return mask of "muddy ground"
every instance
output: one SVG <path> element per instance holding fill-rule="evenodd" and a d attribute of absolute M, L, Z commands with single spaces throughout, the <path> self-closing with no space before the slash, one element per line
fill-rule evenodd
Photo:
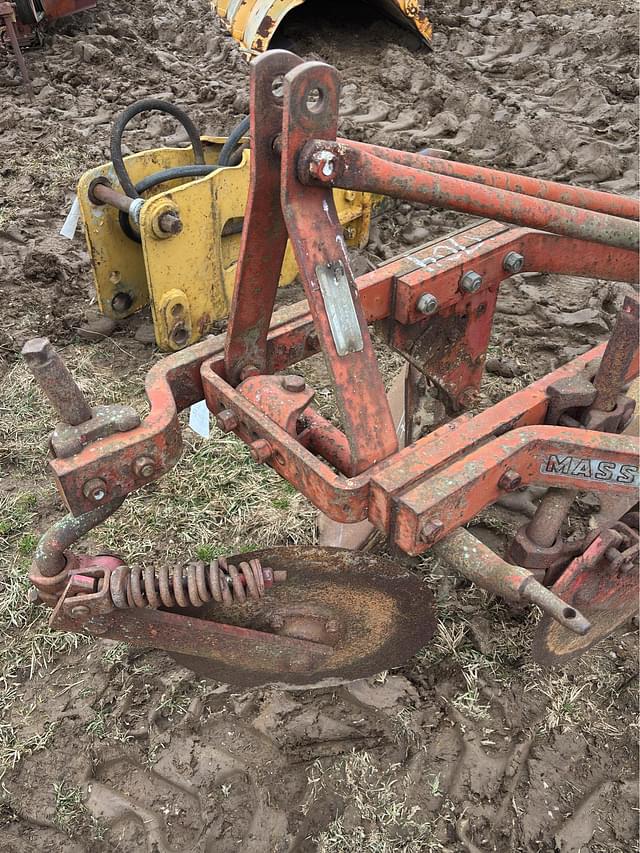
<path fill-rule="evenodd" d="M 60 348 L 94 402 L 127 401 L 143 407 L 142 375 L 159 356 L 143 339 L 147 317 L 136 317 L 96 344 L 78 339 L 78 328 L 96 316 L 90 268 L 81 237 L 69 242 L 58 235 L 81 171 L 107 159 L 109 128 L 114 115 L 133 100 L 150 95 L 169 98 L 186 108 L 204 132 L 227 132 L 247 110 L 247 65 L 204 1 L 99 0 L 99 8 L 48 28 L 43 47 L 27 55 L 36 94 L 33 103 L 22 93 L 14 64 L 0 57 L 0 357 L 3 368 L 0 507 L 2 658 L 0 753 L 2 779 L 1 851 L 164 851 L 373 851 L 626 853 L 637 848 L 637 635 L 628 625 L 581 662 L 549 674 L 531 662 L 529 647 L 536 614 L 514 611 L 458 580 L 429 558 L 414 565 L 437 595 L 438 630 L 433 644 L 398 671 L 320 692 L 235 691 L 196 678 L 159 653 L 47 634 L 41 613 L 27 603 L 24 578 L 38 533 L 63 511 L 44 470 L 45 440 L 52 418 L 16 357 L 24 341 L 34 334 L 48 335 Z M 413 35 L 374 15 L 357 16 L 340 3 L 311 4 L 293 15 L 280 37 L 283 46 L 336 65 L 342 77 L 342 135 L 410 150 L 443 148 L 457 158 L 625 194 L 636 189 L 637 14 L 632 2 L 472 2 L 435 0 L 429 9 L 436 30 L 432 54 Z M 94 539 L 132 559 L 175 558 L 315 539 L 315 516 L 310 506 L 267 472 L 258 472 L 232 440 L 215 433 L 209 443 L 190 438 L 181 468 L 133 499 Z M 492 402 L 606 337 L 626 287 L 595 281 L 530 275 L 504 286 L 492 346 L 494 369 L 483 386 L 483 402 Z M 376 218 L 368 248 L 353 258 L 358 270 L 462 225 L 463 217 L 395 203 Z M 172 122 L 152 115 L 126 138 L 131 149 L 179 140 Z M 523 519 L 504 512 L 483 519 L 483 533 L 500 546 Z"/>

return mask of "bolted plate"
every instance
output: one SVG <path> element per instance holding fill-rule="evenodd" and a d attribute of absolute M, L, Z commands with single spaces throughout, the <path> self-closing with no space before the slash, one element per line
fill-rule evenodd
<path fill-rule="evenodd" d="M 580 558 L 576 558 L 550 589 L 569 606 L 576 607 L 591 623 L 590 631 L 581 636 L 573 633 L 544 614 L 534 636 L 532 653 L 535 660 L 545 666 L 561 665 L 579 656 L 610 634 L 638 612 L 639 579 L 637 565 L 624 575 L 613 572 L 605 559 L 598 567 L 584 568 Z"/>
<path fill-rule="evenodd" d="M 273 668 L 273 664 L 254 655 L 243 664 L 231 663 L 213 649 L 203 651 L 203 656 L 171 654 L 176 661 L 200 675 L 233 685 L 251 687 L 267 684 L 314 685 L 361 678 L 401 664 L 426 644 L 434 634 L 436 625 L 431 594 L 424 584 L 408 570 L 376 556 L 340 549 L 311 546 L 294 546 L 264 550 L 227 558 L 231 564 L 258 558 L 264 567 L 287 571 L 287 579 L 265 590 L 264 597 L 227 607 L 211 602 L 205 606 L 187 611 L 189 616 L 329 645 L 334 649 L 317 668 L 295 672 Z"/>

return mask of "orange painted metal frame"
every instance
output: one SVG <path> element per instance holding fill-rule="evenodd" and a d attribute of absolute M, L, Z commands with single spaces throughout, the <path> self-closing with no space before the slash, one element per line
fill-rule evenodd
<path fill-rule="evenodd" d="M 528 482 L 584 488 L 584 477 L 578 473 L 544 473 L 544 461 L 552 454 L 637 471 L 638 441 L 586 430 L 545 425 L 551 384 L 584 371 L 592 378 L 604 344 L 473 418 L 464 414 L 399 452 L 367 326 L 375 321 L 383 326 L 388 341 L 430 377 L 458 410 L 468 404 L 470 393 L 480 385 L 499 284 L 509 276 L 503 265 L 510 251 L 523 255 L 523 271 L 550 272 L 628 282 L 637 280 L 638 252 L 609 243 L 626 243 L 637 209 L 599 192 L 597 199 L 541 181 L 535 190 L 552 201 L 513 192 L 512 176 L 486 169 L 505 190 L 497 191 L 498 207 L 505 219 L 536 221 L 559 203 L 571 222 L 571 237 L 486 221 L 412 252 L 354 281 L 334 211 L 330 185 L 306 180 L 307 151 L 319 149 L 313 139 L 335 139 L 337 79 L 334 70 L 319 63 L 301 64 L 274 50 L 252 64 L 252 109 L 263 116 L 265 135 L 251 128 L 256 150 L 251 165 L 265 182 L 253 179 L 243 239 L 246 257 L 240 264 L 228 338 L 209 339 L 165 359 L 150 372 L 146 386 L 152 410 L 140 427 L 95 443 L 72 458 L 51 461 L 67 505 L 77 515 L 97 506 L 83 493 L 87 481 L 98 477 L 105 482 L 105 505 L 156 479 L 177 462 L 182 448 L 178 412 L 204 398 L 215 415 L 226 409 L 235 433 L 248 444 L 261 440 L 269 464 L 331 518 L 348 523 L 367 518 L 408 554 L 424 552 L 435 540 L 423 541 L 422 526 L 441 519 L 439 539 L 500 497 L 499 478 L 509 469 Z M 308 392 L 301 403 L 277 389 L 271 376 L 322 350 L 334 382 L 345 432 L 340 433 L 313 410 Z M 343 267 L 363 345 L 359 351 L 338 354 L 318 282 L 318 266 L 337 267 Z M 287 233 L 292 239 L 308 302 L 290 308 L 285 319 L 272 318 L 279 253 Z M 443 352 L 416 350 L 417 344 L 437 335 L 440 323 L 451 323 L 461 330 L 455 345 Z M 423 179 L 427 171 L 403 166 L 392 151 L 381 189 L 399 193 L 398 168 L 413 181 L 415 171 Z M 478 184 L 454 178 L 465 190 L 458 206 L 476 213 Z M 483 278 L 477 293 L 461 291 L 461 278 L 471 269 Z M 418 310 L 419 298 L 428 292 L 438 300 L 438 311 L 427 317 Z M 592 480 L 587 488 L 629 492 L 629 483 Z M 142 481 L 136 460 L 151 460 L 153 473 Z M 357 162 L 386 162 L 360 146 Z M 284 96 L 275 93 L 274 77 L 284 75 Z M 306 100 L 311 89 L 320 91 L 320 108 Z M 638 374 L 637 348 L 628 377 Z M 275 175 L 277 151 L 281 152 L 281 174 Z M 599 212 L 570 206 L 593 203 Z M 598 223 L 607 231 L 598 240 Z M 592 235 L 592 242 L 575 235 Z"/>

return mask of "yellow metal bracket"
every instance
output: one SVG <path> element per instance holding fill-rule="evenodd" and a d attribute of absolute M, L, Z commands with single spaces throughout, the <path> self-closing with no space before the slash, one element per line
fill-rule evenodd
<path fill-rule="evenodd" d="M 141 208 L 139 226 L 141 242 L 135 242 L 122 231 L 116 208 L 92 203 L 88 188 L 97 177 L 107 177 L 115 189 L 121 189 L 110 162 L 86 173 L 79 182 L 78 197 L 82 212 L 87 243 L 92 262 L 99 308 L 106 315 L 116 320 L 125 318 L 150 303 L 157 345 L 164 350 L 177 350 L 194 343 L 211 331 L 215 322 L 228 316 L 233 290 L 249 183 L 250 151 L 245 151 L 240 165 L 222 168 L 203 178 L 168 182 L 162 185 L 163 190 L 147 200 Z M 370 194 L 335 189 L 334 197 L 347 244 L 353 247 L 363 247 L 368 240 L 372 203 Z M 125 158 L 127 169 L 134 184 L 157 171 L 193 163 L 191 148 L 163 148 L 138 153 Z M 298 274 L 292 250 L 288 244 L 280 279 L 280 286 L 291 284 Z M 213 166 L 216 162 L 225 139 L 203 137 L 205 161 Z M 160 216 L 169 212 L 178 214 L 183 227 L 179 233 L 167 235 L 159 227 Z"/>

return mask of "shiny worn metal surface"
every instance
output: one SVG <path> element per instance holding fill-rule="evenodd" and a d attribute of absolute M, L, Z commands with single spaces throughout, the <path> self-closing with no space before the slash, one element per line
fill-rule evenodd
<path fill-rule="evenodd" d="M 334 678 L 361 678 L 402 663 L 430 640 L 436 628 L 431 594 L 423 583 L 409 571 L 379 557 L 356 552 L 310 546 L 291 546 L 242 555 L 243 559 L 259 559 L 262 564 L 287 572 L 287 581 L 272 587 L 262 599 L 222 610 L 218 604 L 208 604 L 191 614 L 204 620 L 219 619 L 233 625 L 258 629 L 293 638 L 313 620 L 321 620 L 332 629 L 325 637 L 332 650 L 315 670 L 291 673 L 262 658 L 258 650 L 242 661 L 229 661 L 211 648 L 206 657 L 193 658 L 173 654 L 176 660 L 199 674 L 236 685 L 251 686 L 276 682 L 302 685 Z"/>

